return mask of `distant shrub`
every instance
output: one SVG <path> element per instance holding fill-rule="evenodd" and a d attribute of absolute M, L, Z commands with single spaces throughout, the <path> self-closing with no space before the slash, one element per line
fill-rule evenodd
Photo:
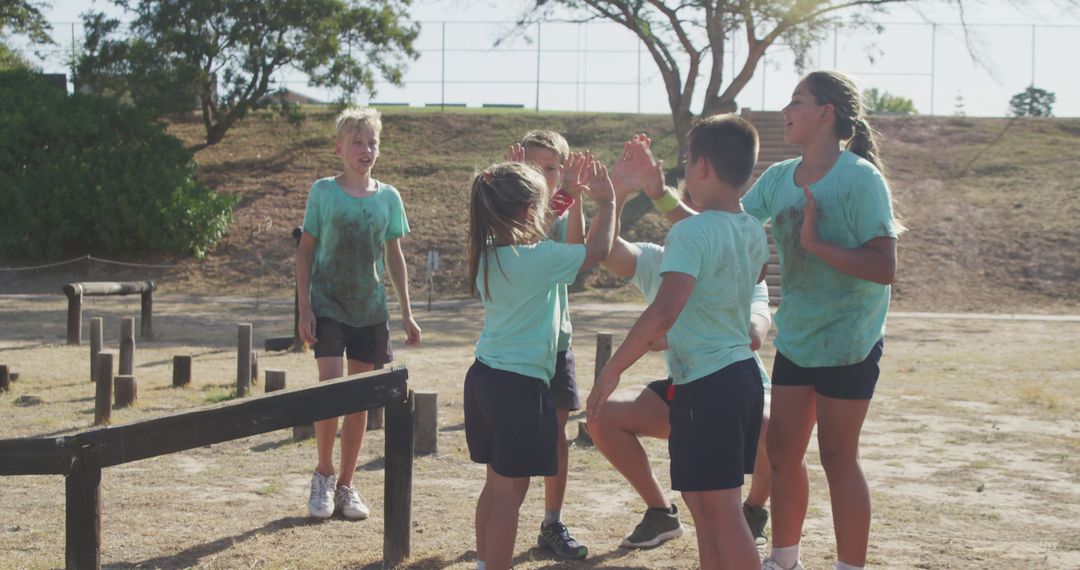
<path fill-rule="evenodd" d="M 0 72 L 0 154 L 0 252 L 7 256 L 50 259 L 69 251 L 130 252 L 155 251 L 202 255 L 225 233 L 236 198 L 216 193 L 195 180 L 195 161 L 179 140 L 165 133 L 163 126 L 135 108 L 102 97 L 78 94 L 70 96 L 24 69 Z"/>

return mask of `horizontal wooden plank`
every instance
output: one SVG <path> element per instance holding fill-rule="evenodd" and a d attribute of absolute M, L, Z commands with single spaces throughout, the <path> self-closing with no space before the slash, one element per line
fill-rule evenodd
<path fill-rule="evenodd" d="M 403 366 L 385 370 L 368 372 L 300 389 L 280 391 L 255 397 L 223 403 L 210 408 L 178 413 L 169 416 L 86 431 L 71 437 L 77 447 L 98 446 L 101 453 L 101 466 L 106 467 L 250 436 L 380 407 L 406 399 L 408 371 Z"/>
<path fill-rule="evenodd" d="M 69 283 L 62 287 L 63 292 L 69 297 L 80 294 L 87 296 L 122 295 L 136 294 L 155 291 L 156 287 L 155 283 L 149 279 L 144 281 L 124 282 L 91 282 Z"/>
<path fill-rule="evenodd" d="M 26 475 L 49 474 L 65 475 L 74 471 L 77 464 L 77 451 L 67 445 L 66 437 L 36 437 L 0 440 L 0 475 Z"/>

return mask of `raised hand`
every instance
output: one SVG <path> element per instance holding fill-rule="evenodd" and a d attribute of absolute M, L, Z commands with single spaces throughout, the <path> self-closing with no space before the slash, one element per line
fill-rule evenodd
<path fill-rule="evenodd" d="M 583 153 L 575 152 L 571 153 L 564 165 L 563 178 L 563 188 L 576 199 L 580 199 L 587 183 L 587 171 L 593 160 L 590 152 L 586 151 Z"/>
<path fill-rule="evenodd" d="M 593 161 L 587 170 L 587 185 L 583 187 L 583 191 L 594 201 L 599 202 L 612 201 L 615 197 L 615 192 L 611 180 L 608 175 L 607 167 L 602 163 L 598 161 Z"/>
<path fill-rule="evenodd" d="M 519 143 L 516 143 L 510 147 L 504 156 L 504 160 L 508 162 L 525 162 L 525 151 L 523 146 Z"/>

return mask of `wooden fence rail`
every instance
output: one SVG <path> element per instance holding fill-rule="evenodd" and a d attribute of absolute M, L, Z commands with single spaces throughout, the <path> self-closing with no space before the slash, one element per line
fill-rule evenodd
<path fill-rule="evenodd" d="M 82 301 L 84 296 L 126 295 L 141 294 L 140 329 L 140 339 L 149 340 L 153 338 L 152 314 L 153 296 L 156 286 L 152 280 L 129 282 L 86 282 L 65 284 L 62 289 L 68 300 L 67 325 L 67 345 L 81 345 L 81 339 Z"/>
<path fill-rule="evenodd" d="M 408 371 L 403 366 L 324 382 L 303 389 L 281 391 L 195 410 L 126 424 L 93 429 L 62 437 L 35 437 L 0 440 L 0 475 L 56 474 L 66 476 L 66 567 L 70 569 L 99 569 L 101 565 L 101 469 L 108 467 L 259 434 L 379 407 L 386 407 L 384 507 L 384 566 L 393 567 L 410 555 L 410 541 L 413 451 L 413 412 L 407 383 Z"/>

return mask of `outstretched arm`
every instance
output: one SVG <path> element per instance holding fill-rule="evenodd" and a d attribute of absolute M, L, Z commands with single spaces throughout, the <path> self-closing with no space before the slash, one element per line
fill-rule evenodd
<path fill-rule="evenodd" d="M 315 335 L 316 325 L 316 320 L 310 304 L 310 279 L 316 242 L 316 238 L 312 234 L 304 232 L 297 247 L 295 257 L 295 273 L 297 292 L 297 300 L 299 315 L 298 330 L 301 341 L 309 345 L 318 342 Z"/>
<path fill-rule="evenodd" d="M 406 335 L 406 344 L 411 347 L 421 343 L 421 330 L 413 318 L 409 296 L 407 268 L 400 244 L 400 240 L 396 238 L 385 242 L 384 247 L 390 278 L 396 293 L 401 309 L 401 319 Z"/>

